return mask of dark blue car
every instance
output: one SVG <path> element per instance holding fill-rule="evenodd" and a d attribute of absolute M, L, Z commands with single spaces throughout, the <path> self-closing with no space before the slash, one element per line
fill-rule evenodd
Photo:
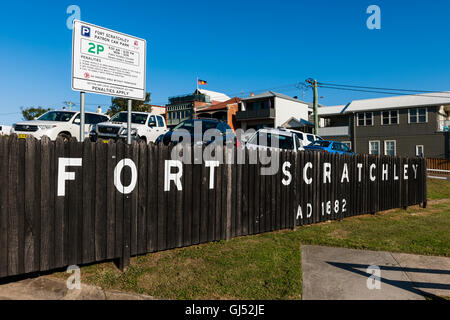
<path fill-rule="evenodd" d="M 332 141 L 324 140 L 318 140 L 305 147 L 305 150 L 309 150 L 326 152 L 334 154 L 345 154 L 354 155 L 356 154 L 352 151 L 348 145 L 341 142 Z"/>

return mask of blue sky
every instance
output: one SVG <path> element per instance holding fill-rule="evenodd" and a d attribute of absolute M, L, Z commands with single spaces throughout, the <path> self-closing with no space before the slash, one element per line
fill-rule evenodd
<path fill-rule="evenodd" d="M 9 124 L 21 119 L 20 107 L 37 106 L 60 108 L 66 99 L 79 103 L 79 93 L 71 90 L 71 49 L 72 31 L 66 28 L 67 6 L 74 4 L 81 8 L 81 20 L 147 39 L 147 91 L 152 92 L 152 104 L 165 104 L 169 96 L 193 92 L 197 76 L 208 81 L 207 89 L 224 92 L 233 96 L 269 88 L 285 87 L 277 91 L 293 96 L 302 94 L 293 84 L 312 77 L 324 82 L 381 87 L 450 91 L 450 26 L 448 22 L 450 2 L 446 0 L 414 1 L 391 0 L 351 1 L 318 0 L 314 1 L 249 1 L 241 0 L 213 1 L 131 1 L 67 1 L 3 1 L 0 8 L 0 19 L 2 26 L 0 30 L 0 91 L 2 99 L 0 105 L 0 123 Z M 320 89 L 320 103 L 327 105 L 343 104 L 353 99 L 370 98 L 383 95 Z M 374 4 L 381 8 L 381 30 L 370 30 L 366 27 L 367 7 Z M 86 94 L 87 110 L 95 110 L 98 103 L 106 110 L 110 97 L 92 94 Z M 308 90 L 304 100 L 311 101 L 312 97 Z"/>

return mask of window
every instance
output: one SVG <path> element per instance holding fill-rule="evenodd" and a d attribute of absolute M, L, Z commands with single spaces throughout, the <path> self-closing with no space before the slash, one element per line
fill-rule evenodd
<path fill-rule="evenodd" d="M 131 122 L 137 124 L 145 124 L 147 120 L 147 115 L 145 114 L 138 113 L 132 112 L 131 115 Z M 110 121 L 113 122 L 117 122 L 126 123 L 128 118 L 127 112 L 119 112 L 112 117 Z"/>
<path fill-rule="evenodd" d="M 365 112 L 363 113 L 358 113 L 357 116 L 357 125 L 360 126 L 372 126 L 373 124 L 373 113 L 371 112 Z"/>
<path fill-rule="evenodd" d="M 343 141 L 342 143 L 346 145 L 351 151 L 352 145 L 351 141 Z"/>
<path fill-rule="evenodd" d="M 311 143 L 315 142 L 315 139 L 313 135 L 308 134 L 307 136 L 307 140 L 311 142 Z"/>
<path fill-rule="evenodd" d="M 162 117 L 161 116 L 157 116 L 158 126 L 160 127 L 164 127 L 164 122 Z"/>
<path fill-rule="evenodd" d="M 156 119 L 154 115 L 153 115 L 149 117 L 148 126 L 151 127 L 156 126 Z"/>
<path fill-rule="evenodd" d="M 395 156 L 396 154 L 396 141 L 394 140 L 387 140 L 384 142 L 384 146 L 385 150 L 384 154 L 390 156 Z"/>
<path fill-rule="evenodd" d="M 318 140 L 316 141 L 309 146 L 317 146 L 325 148 L 329 147 L 329 146 L 331 142 L 328 141 Z"/>
<path fill-rule="evenodd" d="M 108 121 L 108 118 L 105 116 L 94 114 L 86 113 L 85 116 L 85 123 L 88 124 L 95 124 Z"/>
<path fill-rule="evenodd" d="M 422 145 L 416 145 L 416 156 L 419 157 L 423 157 L 424 155 L 424 146 Z"/>
<path fill-rule="evenodd" d="M 346 144 L 345 143 L 341 143 L 341 150 L 344 152 L 351 152 L 351 148 Z"/>
<path fill-rule="evenodd" d="M 416 108 L 414 109 L 410 109 L 408 110 L 409 114 L 409 123 L 424 123 L 428 122 L 427 109 L 428 108 Z"/>
<path fill-rule="evenodd" d="M 303 140 L 303 134 L 298 132 L 295 132 L 295 135 L 301 140 Z"/>
<path fill-rule="evenodd" d="M 68 122 L 73 116 L 76 112 L 58 111 L 52 111 L 48 112 L 39 117 L 38 120 L 47 121 L 55 121 Z"/>
<path fill-rule="evenodd" d="M 369 141 L 369 154 L 372 155 L 379 155 L 380 153 L 380 141 Z"/>
<path fill-rule="evenodd" d="M 383 111 L 382 114 L 382 125 L 385 125 L 398 124 L 398 110 L 392 110 L 390 111 Z"/>

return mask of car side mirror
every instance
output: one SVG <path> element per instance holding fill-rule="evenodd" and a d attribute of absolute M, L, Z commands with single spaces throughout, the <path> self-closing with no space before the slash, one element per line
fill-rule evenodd
<path fill-rule="evenodd" d="M 80 124 L 80 119 L 76 118 L 78 119 L 74 119 L 73 123 L 76 124 Z"/>
<path fill-rule="evenodd" d="M 155 127 L 156 126 L 156 122 L 154 121 L 150 122 L 149 122 L 148 126 L 151 127 Z"/>

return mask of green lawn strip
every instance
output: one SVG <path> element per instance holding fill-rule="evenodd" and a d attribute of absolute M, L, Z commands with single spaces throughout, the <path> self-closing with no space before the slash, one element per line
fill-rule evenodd
<path fill-rule="evenodd" d="M 450 199 L 450 181 L 443 180 L 437 179 L 427 179 L 427 188 L 428 198 L 429 200 L 444 199 Z"/>
<path fill-rule="evenodd" d="M 297 228 L 296 232 L 288 230 L 239 238 L 155 253 L 132 258 L 129 270 L 125 273 L 119 272 L 113 263 L 103 263 L 82 268 L 82 280 L 100 286 L 106 289 L 115 289 L 146 294 L 161 298 L 176 299 L 299 299 L 301 295 L 301 263 L 300 244 L 310 244 L 361 249 L 380 250 L 430 255 L 450 256 L 450 201 L 433 204 L 426 209 L 416 207 L 406 210 L 398 210 L 378 214 L 374 216 L 368 215 L 349 218 L 340 222 L 330 222 Z"/>
<path fill-rule="evenodd" d="M 308 244 L 431 255 L 450 256 L 450 199 L 430 202 L 428 208 L 410 207 L 407 211 L 398 209 L 371 215 L 367 215 L 348 218 L 340 222 L 335 221 L 301 227 L 295 231 L 287 230 L 239 238 L 144 255 L 132 258 L 129 270 L 125 273 L 121 273 L 112 262 L 92 265 L 82 268 L 82 281 L 100 286 L 106 289 L 114 289 L 151 295 L 158 298 L 179 299 L 301 299 L 301 244 Z M 433 201 L 446 193 L 445 184 L 431 183 L 428 190 L 435 195 Z M 63 273 L 58 276 L 68 277 Z M 449 188 L 450 183 L 445 181 Z"/>

